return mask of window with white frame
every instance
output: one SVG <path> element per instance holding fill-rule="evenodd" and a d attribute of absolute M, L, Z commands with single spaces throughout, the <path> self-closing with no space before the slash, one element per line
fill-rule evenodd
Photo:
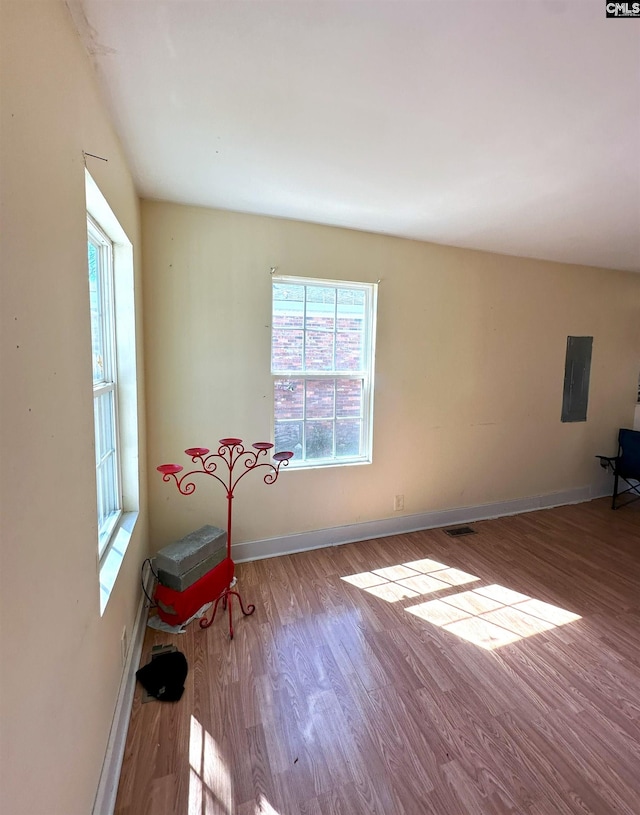
<path fill-rule="evenodd" d="M 120 478 L 117 371 L 115 333 L 115 302 L 112 242 L 92 218 L 88 216 L 88 260 L 93 368 L 93 394 L 94 408 L 99 556 L 103 555 L 122 512 L 122 494 Z"/>
<path fill-rule="evenodd" d="M 98 538 L 96 552 L 98 562 L 100 615 L 104 614 L 136 526 L 140 505 L 137 357 L 136 322 L 136 293 L 133 245 L 90 173 L 85 168 L 85 186 L 88 223 L 88 268 L 92 335 L 97 497 Z"/>
<path fill-rule="evenodd" d="M 292 466 L 318 466 L 371 462 L 372 451 L 373 384 L 377 285 L 350 282 L 274 276 L 272 284 L 272 340 L 271 367 L 274 380 L 274 433 L 276 450 L 293 450 Z"/>

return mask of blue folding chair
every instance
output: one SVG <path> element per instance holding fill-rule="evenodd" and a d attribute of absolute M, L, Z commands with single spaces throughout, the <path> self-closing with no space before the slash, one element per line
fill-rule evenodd
<path fill-rule="evenodd" d="M 618 454 L 614 457 L 596 456 L 600 461 L 601 466 L 612 471 L 614 476 L 614 488 L 612 500 L 612 509 L 616 509 L 634 502 L 640 499 L 640 432 L 628 429 L 620 429 L 618 436 Z M 634 496 L 620 505 L 616 506 L 616 502 L 619 497 L 630 492 Z M 627 489 L 619 490 L 620 479 L 627 485 Z"/>

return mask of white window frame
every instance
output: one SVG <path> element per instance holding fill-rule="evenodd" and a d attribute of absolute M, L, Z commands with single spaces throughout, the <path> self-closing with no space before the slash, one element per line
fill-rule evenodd
<path fill-rule="evenodd" d="M 117 384 L 117 399 L 116 403 L 120 452 L 119 470 L 122 505 L 122 513 L 99 557 L 97 538 L 94 544 L 98 579 L 100 616 L 104 615 L 136 528 L 140 505 L 140 461 L 137 359 L 138 348 L 136 322 L 136 274 L 133 245 L 97 184 L 85 167 L 86 212 L 100 228 L 112 245 L 113 329 L 112 341 L 116 350 L 113 360 Z M 84 251 L 85 263 L 87 258 L 85 247 Z"/>
<path fill-rule="evenodd" d="M 123 512 L 121 464 L 121 450 L 118 411 L 119 394 L 118 389 L 116 345 L 114 263 L 114 252 L 113 243 L 100 226 L 91 216 L 87 215 L 88 241 L 98 249 L 98 275 L 99 301 L 101 305 L 100 319 L 103 342 L 103 375 L 101 381 L 93 383 L 98 527 L 98 556 L 102 560 Z M 99 439 L 108 435 L 113 439 L 113 451 L 107 451 L 99 460 L 99 453 L 102 446 Z M 99 401 L 104 405 L 107 394 L 111 394 L 110 409 L 102 413 L 98 407 Z M 106 465 L 108 456 L 114 458 L 111 476 L 107 478 Z"/>
<path fill-rule="evenodd" d="M 346 378 L 347 379 L 362 379 L 362 419 L 360 444 L 361 454 L 356 456 L 335 456 L 335 441 L 336 435 L 334 430 L 334 456 L 323 458 L 305 459 L 306 425 L 307 420 L 303 412 L 303 456 L 296 454 L 289 462 L 289 469 L 302 469 L 372 463 L 375 353 L 378 284 L 374 283 L 366 283 L 318 278 L 273 275 L 271 288 L 272 304 L 271 367 L 273 390 L 272 441 L 275 441 L 275 414 L 276 380 L 282 378 L 301 380 L 305 383 L 310 380 Z M 363 330 L 363 347 L 362 368 L 358 370 L 343 370 L 335 368 L 331 370 L 303 370 L 298 372 L 278 370 L 273 365 L 273 324 L 274 284 L 283 284 L 359 290 L 363 292 L 365 297 L 365 324 Z M 304 365 L 304 348 L 306 344 L 306 306 L 303 312 L 303 367 Z M 336 425 L 335 403 L 333 421 Z M 306 392 L 306 384 L 302 385 Z"/>

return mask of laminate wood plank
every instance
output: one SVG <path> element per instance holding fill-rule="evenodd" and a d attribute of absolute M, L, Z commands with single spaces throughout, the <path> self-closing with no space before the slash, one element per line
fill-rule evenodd
<path fill-rule="evenodd" d="M 543 719 L 534 720 L 534 725 L 540 733 L 544 734 L 548 740 L 552 740 L 565 752 L 571 752 L 572 767 L 578 770 L 580 777 L 585 779 L 586 785 L 592 790 L 614 811 L 630 815 L 635 815 L 638 806 L 631 807 L 627 802 L 634 796 L 638 796 L 638 779 L 630 786 L 626 785 L 622 778 L 604 761 L 601 753 L 595 750 L 591 738 L 575 740 L 576 726 L 575 717 L 564 715 L 561 711 L 557 713 L 557 720 L 553 725 Z"/>
<path fill-rule="evenodd" d="M 312 722 L 308 720 L 305 709 L 298 706 L 294 708 L 291 703 L 291 695 L 285 689 L 276 695 L 280 717 L 280 723 L 288 752 L 286 770 L 282 775 L 290 779 L 292 785 L 291 796 L 297 803 L 324 792 L 332 787 L 332 782 L 324 751 L 316 736 Z"/>
<path fill-rule="evenodd" d="M 250 763 L 252 784 L 250 790 L 250 797 L 257 795 L 258 799 L 274 800 L 274 787 L 267 745 L 262 725 L 247 727 L 248 757 Z"/>
<path fill-rule="evenodd" d="M 299 809 L 300 815 L 323 815 L 321 807 L 319 802 L 317 798 L 313 798 L 299 804 Z"/>
<path fill-rule="evenodd" d="M 459 761 L 453 760 L 444 765 L 442 770 L 445 781 L 459 802 L 460 807 L 466 812 L 481 812 L 487 815 L 508 815 L 515 811 L 509 803 L 502 802 L 499 797 L 485 794 L 475 778 L 465 770 Z"/>
<path fill-rule="evenodd" d="M 441 735 L 443 744 L 438 756 L 444 779 L 449 779 L 459 773 L 464 773 L 464 787 L 468 787 L 466 794 L 474 798 L 488 798 L 483 811 L 487 811 L 497 807 L 498 811 L 514 811 L 530 798 L 530 789 L 535 789 L 536 785 L 533 776 L 528 777 L 520 764 L 515 771 L 509 764 L 488 762 L 485 756 L 492 755 L 497 739 L 490 719 L 479 719 L 463 706 L 449 703 L 447 707 L 448 716 L 442 717 L 442 710 L 425 709 L 425 715 L 429 717 L 432 725 Z"/>
<path fill-rule="evenodd" d="M 149 791 L 149 798 L 144 811 L 141 815 L 146 815 L 146 813 L 157 813 L 157 815 L 170 815 L 175 812 L 175 776 L 172 774 L 169 775 L 156 777 L 151 781 Z"/>
<path fill-rule="evenodd" d="M 600 790 L 595 787 L 593 774 L 585 771 L 584 765 L 578 761 L 580 745 L 577 741 L 573 741 L 570 756 L 563 751 L 559 728 L 555 727 L 550 731 L 544 719 L 524 720 L 520 713 L 516 716 L 520 733 L 524 737 L 525 730 L 529 750 L 536 750 L 542 767 L 546 765 L 547 772 L 550 776 L 560 780 L 560 783 L 568 788 L 568 802 L 575 805 L 577 803 L 583 808 L 576 811 L 586 811 L 592 815 L 607 812 L 619 812 L 618 806 L 612 807 L 603 798 Z"/>
<path fill-rule="evenodd" d="M 402 652 L 407 660 L 414 664 L 421 663 L 422 667 L 422 687 L 433 688 L 434 693 L 450 691 L 461 678 L 458 671 L 452 667 L 451 661 L 446 655 L 447 648 L 442 633 L 438 628 L 428 629 L 411 615 L 407 615 L 407 624 L 398 629 L 397 634 L 396 645 Z M 413 670 L 418 670 L 417 665 Z"/>
<path fill-rule="evenodd" d="M 573 683 L 567 685 L 561 681 L 555 681 L 561 677 L 557 665 L 546 659 L 544 654 L 536 654 L 533 647 L 516 649 L 500 658 L 502 667 L 516 687 L 517 686 L 528 703 L 531 712 L 551 716 L 555 709 L 568 708 L 575 712 L 581 711 L 588 702 L 583 692 Z"/>
<path fill-rule="evenodd" d="M 329 620 L 324 630 L 325 641 L 332 647 L 337 660 L 343 652 L 350 666 L 349 670 L 365 688 L 372 689 L 388 684 L 391 680 L 390 671 L 383 666 L 372 651 L 370 643 L 359 628 L 349 617 L 340 619 L 333 619 Z"/>
<path fill-rule="evenodd" d="M 275 774 L 285 772 L 291 765 L 294 759 L 287 744 L 286 733 L 283 718 L 284 714 L 274 696 L 274 692 L 270 682 L 263 676 L 258 678 L 256 685 L 258 696 L 258 708 L 260 712 L 260 723 L 262 724 L 269 757 L 272 770 Z"/>
<path fill-rule="evenodd" d="M 348 731 L 352 743 L 350 759 L 355 780 L 356 789 L 360 798 L 368 808 L 367 812 L 388 812 L 394 805 L 394 795 L 389 786 L 383 764 L 377 754 L 368 728 L 358 709 L 357 701 L 352 694 L 354 688 L 353 681 L 343 674 L 331 648 L 323 645 L 320 650 L 331 685 L 334 691 L 343 716 L 343 727 Z"/>
<path fill-rule="evenodd" d="M 180 637 L 147 629 L 141 662 L 149 661 L 152 645 L 174 643 L 186 655 L 190 669 L 182 699 L 177 704 L 142 703 L 140 687 L 135 692 L 115 815 L 542 815 L 637 815 L 640 793 L 640 506 L 612 512 L 606 500 L 473 524 L 477 535 L 454 539 L 437 529 L 237 565 L 238 587 L 247 602 L 256 603 L 256 613 L 245 619 L 234 606 L 235 639 L 228 641 L 226 612 L 206 631 L 194 624 Z M 504 643 L 477 640 L 488 622 L 505 632 Z"/>
<path fill-rule="evenodd" d="M 408 743 L 404 733 L 408 723 L 396 715 L 397 707 L 394 703 L 392 685 L 370 691 L 359 690 L 354 689 L 353 698 L 358 710 L 365 719 L 372 742 L 389 777 L 394 779 L 394 786 L 398 792 L 395 780 L 401 778 L 404 789 L 416 799 L 421 799 L 424 793 L 433 790 L 434 785 L 421 756 L 417 755 Z"/>
<path fill-rule="evenodd" d="M 139 787 L 149 791 L 156 777 L 161 777 L 156 771 L 156 758 L 161 749 L 159 738 L 161 711 L 157 705 L 150 707 L 141 705 L 142 691 L 138 686 L 134 700 L 123 760 L 123 768 L 135 767 L 135 772 L 123 772 L 120 777 L 117 804 L 129 809 L 136 805 L 142 812 L 142 805 L 149 799 L 147 794 L 143 799 L 138 796 Z"/>
<path fill-rule="evenodd" d="M 576 810 L 570 807 L 563 801 L 538 801 L 526 808 L 527 815 L 575 815 Z"/>
<path fill-rule="evenodd" d="M 462 716 L 468 719 L 473 741 L 482 757 L 490 755 L 494 757 L 491 767 L 497 773 L 510 800 L 518 802 L 517 810 L 523 809 L 538 798 L 542 790 L 537 768 L 528 760 L 528 755 L 521 750 L 498 719 L 492 716 L 479 719 L 465 711 Z M 465 750 L 458 752 L 457 759 L 467 767 L 473 759 Z M 482 767 L 482 758 L 476 766 Z"/>
<path fill-rule="evenodd" d="M 587 741 L 599 755 L 605 756 L 611 770 L 632 790 L 638 788 L 638 768 L 640 761 L 637 741 L 633 739 L 603 714 L 596 710 L 592 710 L 576 715 L 572 721 L 572 732 L 575 737 Z"/>

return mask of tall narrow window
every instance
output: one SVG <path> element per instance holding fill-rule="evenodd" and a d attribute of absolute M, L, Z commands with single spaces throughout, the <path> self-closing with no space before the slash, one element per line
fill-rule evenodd
<path fill-rule="evenodd" d="M 293 450 L 292 466 L 316 466 L 370 462 L 372 453 L 372 420 L 375 328 L 377 285 L 287 277 L 273 277 L 272 347 L 271 364 L 274 380 L 274 431 L 276 450 Z"/>
<path fill-rule="evenodd" d="M 122 512 L 122 494 L 120 480 L 117 374 L 115 334 L 115 300 L 113 266 L 113 244 L 94 220 L 88 217 L 88 264 L 90 299 L 93 367 L 93 384 L 99 549 L 99 556 L 103 554 Z"/>

